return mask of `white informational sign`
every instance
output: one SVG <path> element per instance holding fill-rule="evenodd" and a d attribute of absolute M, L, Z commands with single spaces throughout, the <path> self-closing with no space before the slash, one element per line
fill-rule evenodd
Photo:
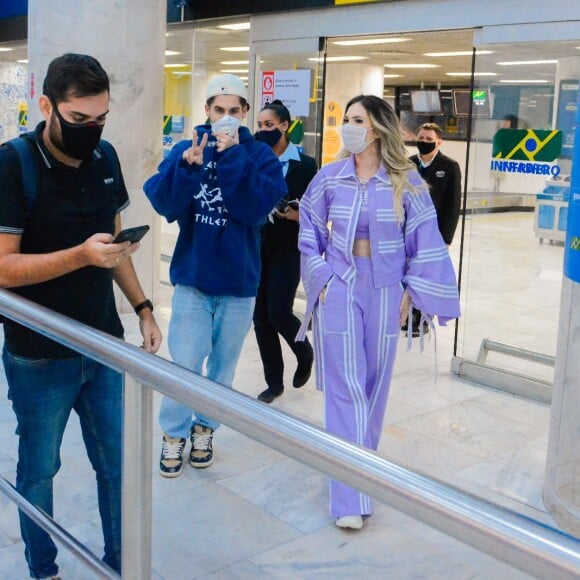
<path fill-rule="evenodd" d="M 311 82 L 311 69 L 303 69 L 301 70 L 267 71 L 262 72 L 262 84 L 261 101 L 262 107 L 276 99 L 282 101 L 289 110 L 293 118 L 299 116 L 309 117 L 309 102 Z"/>

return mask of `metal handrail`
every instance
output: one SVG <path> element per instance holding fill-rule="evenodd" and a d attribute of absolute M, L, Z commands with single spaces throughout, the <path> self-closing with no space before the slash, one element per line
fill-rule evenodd
<path fill-rule="evenodd" d="M 231 427 L 351 486 L 473 547 L 539 578 L 580 578 L 580 540 L 515 512 L 495 505 L 431 478 L 416 473 L 388 461 L 371 451 L 333 436 L 313 425 L 262 404 L 230 389 L 220 388 L 213 382 L 135 347 L 16 296 L 5 290 L 0 290 L 0 313 L 48 336 L 110 367 L 130 373 L 135 380 L 221 421 Z M 124 506 L 124 517 L 131 518 Z M 148 477 L 142 485 L 151 485 Z M 150 438 L 150 433 L 143 433 L 143 438 Z M 124 544 L 130 540 L 124 536 Z"/>
<path fill-rule="evenodd" d="M 31 519 L 60 542 L 72 552 L 91 570 L 98 573 L 100 577 L 112 580 L 118 580 L 120 576 L 90 551 L 81 543 L 68 532 L 47 515 L 25 499 L 21 494 L 16 491 L 12 484 L 3 477 L 0 476 L 0 491 L 10 499 L 17 507 Z"/>

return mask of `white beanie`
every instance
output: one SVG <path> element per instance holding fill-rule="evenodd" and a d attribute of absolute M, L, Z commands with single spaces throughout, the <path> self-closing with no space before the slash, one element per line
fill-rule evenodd
<path fill-rule="evenodd" d="M 240 97 L 247 101 L 248 99 L 246 86 L 241 78 L 232 74 L 221 74 L 210 79 L 207 86 L 207 93 L 206 98 L 209 99 L 212 97 L 219 95 L 232 95 Z"/>

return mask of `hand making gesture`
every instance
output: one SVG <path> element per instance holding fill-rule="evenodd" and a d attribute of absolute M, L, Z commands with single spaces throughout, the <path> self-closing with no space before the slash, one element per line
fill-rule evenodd
<path fill-rule="evenodd" d="M 190 165 L 194 164 L 201 165 L 203 164 L 203 152 L 208 140 L 208 133 L 204 134 L 201 141 L 198 146 L 197 132 L 196 132 L 195 127 L 192 132 L 192 146 L 184 151 L 182 157 Z"/>

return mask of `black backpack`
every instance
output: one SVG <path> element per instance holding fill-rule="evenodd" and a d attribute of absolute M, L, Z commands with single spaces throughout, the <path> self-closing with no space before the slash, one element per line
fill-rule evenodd
<path fill-rule="evenodd" d="M 15 151 L 19 159 L 22 173 L 23 187 L 29 214 L 39 191 L 39 181 L 35 157 L 32 148 L 35 145 L 26 137 L 35 133 L 28 133 L 5 142 Z M 109 160 L 114 169 L 116 182 L 120 184 L 120 170 L 113 147 L 106 141 L 100 140 L 98 146 L 106 159 Z"/>

